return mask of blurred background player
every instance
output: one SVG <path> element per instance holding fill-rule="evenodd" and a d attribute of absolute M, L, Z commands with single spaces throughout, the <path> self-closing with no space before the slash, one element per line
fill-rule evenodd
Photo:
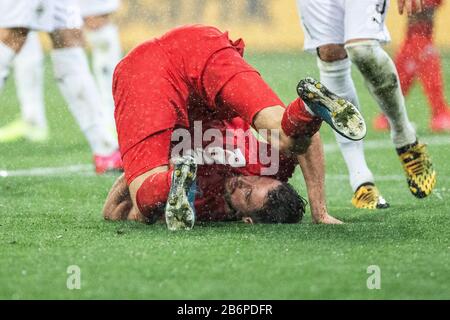
<path fill-rule="evenodd" d="M 14 60 L 14 68 L 17 94 L 20 101 L 21 117 L 0 129 L 0 142 L 10 142 L 24 138 L 33 142 L 40 142 L 48 140 L 48 128 L 46 119 L 43 92 L 43 53 L 37 32 L 30 32 L 26 41 L 20 52 Z M 122 54 L 117 26 L 111 20 L 111 16 L 120 6 L 120 0 L 98 0 L 94 1 L 78 0 L 84 21 L 84 30 L 92 51 L 92 61 L 93 71 L 103 103 L 106 124 L 111 131 L 115 132 L 114 115 L 114 104 L 111 91 L 112 77 L 115 66 L 120 59 Z"/>
<path fill-rule="evenodd" d="M 116 139 L 108 129 L 108 122 L 102 109 L 102 101 L 93 77 L 90 71 L 83 45 L 83 35 L 80 29 L 83 23 L 78 2 L 76 0 L 48 1 L 37 0 L 27 1 L 23 0 L 15 1 L 7 1 L 0 2 L 0 10 L 2 14 L 0 18 L 0 88 L 2 88 L 8 74 L 14 58 L 20 51 L 26 40 L 30 30 L 38 30 L 48 32 L 50 36 L 53 46 L 51 54 L 55 78 L 62 93 L 68 104 L 70 110 L 76 119 L 92 150 L 96 172 L 100 174 L 110 170 L 120 169 L 122 165 L 121 159 Z M 44 108 L 41 108 L 41 116 L 45 117 L 42 112 Z M 42 98 L 42 93 L 36 96 Z"/>
<path fill-rule="evenodd" d="M 305 50 L 316 51 L 318 56 L 317 62 L 321 80 L 329 89 L 359 106 L 358 98 L 351 74 L 351 62 L 355 64 L 363 76 L 370 92 L 386 115 L 391 125 L 391 136 L 407 177 L 407 183 L 412 194 L 420 199 L 430 194 L 435 184 L 435 173 L 424 144 L 418 143 L 415 131 L 408 118 L 395 66 L 388 54 L 382 48 L 380 43 L 389 41 L 390 37 L 384 22 L 389 4 L 388 0 L 296 0 L 305 34 Z M 337 140 L 349 171 L 351 186 L 354 192 L 352 202 L 355 207 L 372 209 L 388 207 L 375 185 L 374 178 L 366 163 L 362 141 L 352 142 L 337 135 Z M 421 8 L 421 0 L 399 0 L 400 14 L 406 8 L 410 13 Z"/>
<path fill-rule="evenodd" d="M 430 128 L 433 132 L 450 132 L 450 109 L 444 94 L 444 87 L 440 57 L 438 51 L 433 42 L 433 28 L 436 9 L 442 4 L 442 0 L 423 0 L 424 7 L 422 12 L 416 13 L 408 17 L 408 24 L 406 36 L 396 57 L 395 62 L 398 72 L 403 93 L 405 96 L 409 93 L 416 77 L 420 80 L 429 103 L 431 113 Z M 385 116 L 379 115 L 374 121 L 374 128 L 378 130 L 389 130 L 389 124 Z"/>
<path fill-rule="evenodd" d="M 6 125 L 0 129 L 0 143 L 12 142 L 21 139 L 25 139 L 32 142 L 44 142 L 48 140 L 49 133 L 45 110 L 44 95 L 44 77 L 43 73 L 44 69 L 44 56 L 38 32 L 30 31 L 26 40 L 19 53 L 15 56 L 13 66 L 15 85 L 21 113 L 19 118 Z"/>
<path fill-rule="evenodd" d="M 115 67 L 122 57 L 122 50 L 119 36 L 118 27 L 112 22 L 112 14 L 118 10 L 120 6 L 120 0 L 78 0 L 80 5 L 81 11 L 84 21 L 84 31 L 92 52 L 92 62 L 93 72 L 97 82 L 104 105 L 107 107 L 106 113 L 108 121 L 111 121 L 110 126 L 115 132 L 114 113 L 114 103 L 112 93 L 112 78 Z"/>

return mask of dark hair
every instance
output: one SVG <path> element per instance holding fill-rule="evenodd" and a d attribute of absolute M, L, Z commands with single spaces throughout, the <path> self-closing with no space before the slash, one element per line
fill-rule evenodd
<path fill-rule="evenodd" d="M 298 223 L 302 218 L 304 214 L 306 205 L 307 203 L 305 199 L 301 197 L 291 185 L 283 181 L 279 186 L 268 192 L 264 206 L 262 208 L 250 213 L 250 216 L 254 222 L 261 223 Z"/>

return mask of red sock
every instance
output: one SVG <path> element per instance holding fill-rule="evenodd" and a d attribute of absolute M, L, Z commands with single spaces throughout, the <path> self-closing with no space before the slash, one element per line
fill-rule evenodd
<path fill-rule="evenodd" d="M 292 137 L 301 136 L 305 136 L 312 137 L 320 128 L 322 121 L 319 117 L 312 116 L 305 108 L 304 103 L 299 97 L 289 104 L 284 113 L 281 124 L 282 128 L 286 135 Z"/>
<path fill-rule="evenodd" d="M 171 170 L 164 172 L 154 174 L 146 178 L 146 179 L 137 191 L 136 198 L 137 205 L 140 211 L 144 216 L 148 218 L 152 218 L 152 215 L 166 203 L 168 195 L 170 190 L 171 180 L 173 170 Z"/>
<path fill-rule="evenodd" d="M 417 52 L 416 45 L 413 40 L 408 36 L 403 43 L 395 58 L 395 63 L 398 73 L 403 94 L 405 96 L 407 95 L 413 83 L 416 76 L 418 66 L 417 57 Z"/>
<path fill-rule="evenodd" d="M 430 106 L 432 115 L 435 116 L 447 111 L 448 110 L 446 101 L 444 95 L 444 91 L 441 64 L 439 55 L 433 44 L 433 23 L 425 21 L 408 25 L 407 37 L 396 59 L 396 64 L 404 96 L 407 95 L 415 76 L 418 76 L 422 84 Z"/>

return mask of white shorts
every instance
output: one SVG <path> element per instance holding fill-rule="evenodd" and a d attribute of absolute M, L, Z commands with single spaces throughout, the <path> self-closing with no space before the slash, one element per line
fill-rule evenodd
<path fill-rule="evenodd" d="M 319 47 L 328 44 L 343 44 L 352 39 L 375 39 L 384 43 L 390 41 L 390 36 L 385 24 L 385 20 L 389 4 L 389 0 L 297 0 L 297 6 L 305 36 L 304 49 L 310 51 L 315 50 Z"/>
<path fill-rule="evenodd" d="M 56 30 L 67 29 L 81 28 L 83 23 L 77 0 L 0 0 L 0 28 L 12 28 L 19 27 L 48 32 L 52 32 Z"/>
<path fill-rule="evenodd" d="M 120 4 L 120 0 L 78 0 L 81 9 L 81 13 L 83 17 L 92 16 L 97 16 L 112 13 L 118 10 Z"/>

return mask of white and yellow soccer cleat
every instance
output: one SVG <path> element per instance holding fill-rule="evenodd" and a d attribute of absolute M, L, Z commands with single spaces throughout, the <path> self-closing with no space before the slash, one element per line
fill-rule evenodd
<path fill-rule="evenodd" d="M 44 142 L 48 140 L 49 133 L 47 128 L 45 126 L 44 128 L 32 125 L 21 119 L 17 119 L 1 128 L 0 129 L 0 143 L 6 143 L 18 141 L 24 139 L 28 140 L 31 142 Z"/>
<path fill-rule="evenodd" d="M 367 183 L 360 186 L 355 192 L 352 198 L 352 203 L 354 207 L 362 209 L 385 209 L 390 207 L 389 203 L 382 197 L 377 187 L 371 183 Z"/>
<path fill-rule="evenodd" d="M 171 187 L 165 209 L 165 216 L 168 229 L 173 231 L 178 230 L 188 230 L 193 228 L 195 221 L 195 209 L 194 205 L 196 189 L 196 178 L 197 166 L 193 157 L 189 156 L 185 156 L 174 160 L 174 169 L 172 174 Z"/>
<path fill-rule="evenodd" d="M 398 154 L 407 178 L 407 182 L 411 193 L 418 198 L 423 198 L 429 195 L 432 191 L 436 183 L 436 172 L 433 167 L 431 160 L 426 149 L 426 145 L 416 142 L 416 143 L 397 149 Z"/>
<path fill-rule="evenodd" d="M 358 108 L 348 101 L 334 94 L 330 91 L 322 84 L 312 78 L 306 78 L 301 80 L 297 86 L 297 93 L 315 115 L 321 118 L 326 122 L 339 134 L 351 140 L 357 141 L 363 139 L 366 134 L 366 124 Z"/>

